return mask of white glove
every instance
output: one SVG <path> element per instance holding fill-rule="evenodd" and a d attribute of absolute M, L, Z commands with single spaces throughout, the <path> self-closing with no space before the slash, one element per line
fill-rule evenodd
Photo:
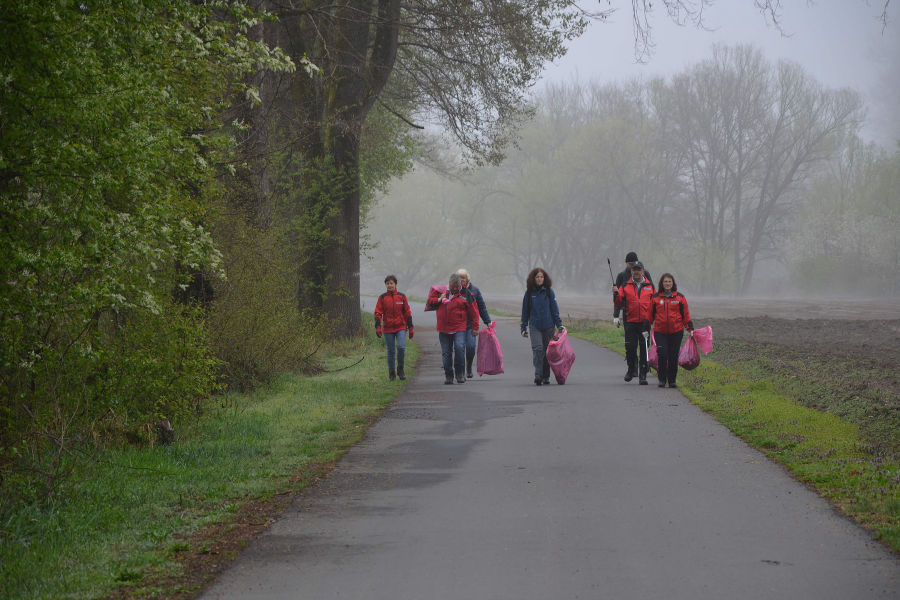
<path fill-rule="evenodd" d="M 521 333 L 522 337 L 528 338 L 528 331 L 526 330 L 522 330 Z"/>
<path fill-rule="evenodd" d="M 646 341 L 647 339 L 648 341 L 650 333 L 648 332 L 643 330 L 642 335 Z"/>
<path fill-rule="evenodd" d="M 614 317 L 613 319 L 613 323 L 618 329 L 621 325 L 621 321 L 619 317 Z"/>

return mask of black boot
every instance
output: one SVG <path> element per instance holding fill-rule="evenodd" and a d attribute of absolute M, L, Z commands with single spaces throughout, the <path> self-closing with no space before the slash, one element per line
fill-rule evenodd
<path fill-rule="evenodd" d="M 534 380 L 534 384 L 537 386 L 541 386 L 542 384 L 542 379 L 538 377 L 537 376 Z"/>
<path fill-rule="evenodd" d="M 646 385 L 648 384 L 647 379 L 647 372 L 645 369 L 641 369 L 639 375 L 639 385 Z"/>
<path fill-rule="evenodd" d="M 396 374 L 394 370 L 389 370 L 389 379 L 390 381 L 394 381 L 396 378 Z"/>
<path fill-rule="evenodd" d="M 451 375 L 445 375 L 445 380 L 444 384 L 447 385 L 452 385 L 453 383 L 453 376 Z"/>
<path fill-rule="evenodd" d="M 406 380 L 406 378 L 405 374 L 404 367 L 403 365 L 399 365 L 397 371 L 397 375 L 400 380 Z"/>
<path fill-rule="evenodd" d="M 472 364 L 474 359 L 474 357 L 471 359 L 467 359 L 466 370 L 466 377 L 469 378 L 473 378 Z"/>
<path fill-rule="evenodd" d="M 630 364 L 627 369 L 626 375 L 624 377 L 624 381 L 629 382 L 632 380 L 635 375 L 635 369 Z"/>

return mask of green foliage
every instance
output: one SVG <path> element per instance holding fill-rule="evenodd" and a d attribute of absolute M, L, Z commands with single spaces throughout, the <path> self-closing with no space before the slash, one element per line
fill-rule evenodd
<path fill-rule="evenodd" d="M 212 347 L 216 356 L 221 360 L 225 383 L 232 389 L 248 390 L 265 383 L 284 372 L 308 372 L 317 370 L 317 351 L 331 335 L 331 326 L 324 317 L 300 311 L 296 290 L 296 263 L 293 253 L 285 250 L 290 247 L 287 227 L 258 228 L 250 225 L 240 216 L 229 216 L 222 210 L 216 220 L 214 234 L 223 253 L 229 279 L 213 283 L 214 298 L 209 308 L 208 322 Z"/>
<path fill-rule="evenodd" d="M 250 394 L 221 394 L 208 403 L 203 418 L 186 420 L 178 430 L 178 442 L 169 446 L 128 446 L 100 450 L 91 461 L 72 462 L 73 476 L 62 482 L 63 492 L 47 504 L 0 504 L 2 539 L 0 546 L 0 575 L 5 599 L 99 598 L 118 592 L 122 598 L 178 596 L 178 576 L 185 574 L 184 564 L 196 555 L 216 551 L 219 540 L 210 525 L 233 522 L 246 504 L 277 504 L 308 484 L 320 466 L 335 460 L 365 433 L 366 426 L 405 386 L 399 382 L 389 382 L 385 376 L 383 341 L 375 338 L 371 315 L 364 315 L 369 336 L 322 349 L 324 372 L 316 376 L 285 376 Z M 408 345 L 408 368 L 415 368 L 415 344 Z"/>
<path fill-rule="evenodd" d="M 147 0 L 112 3 L 38 2 L 4 1 L 0 23 L 0 214 L 0 398 L 0 476 L 5 496 L 12 481 L 21 484 L 20 492 L 40 496 L 58 484 L 65 462 L 61 457 L 83 443 L 105 439 L 109 429 L 133 432 L 159 416 L 174 417 L 195 406 L 214 388 L 215 361 L 209 356 L 199 312 L 173 302 L 174 292 L 187 287 L 191 272 L 221 273 L 221 257 L 198 220 L 211 192 L 213 169 L 230 146 L 227 137 L 213 134 L 219 126 L 214 117 L 235 93 L 251 99 L 255 93 L 239 79 L 256 67 L 289 69 L 290 62 L 243 35 L 259 19 L 237 3 Z"/>

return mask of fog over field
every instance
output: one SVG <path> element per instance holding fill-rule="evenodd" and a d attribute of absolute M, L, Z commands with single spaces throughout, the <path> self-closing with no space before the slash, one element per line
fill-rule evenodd
<path fill-rule="evenodd" d="M 533 88 L 534 118 L 520 126 L 517 144 L 499 165 L 476 167 L 463 162 L 454 149 L 429 136 L 429 157 L 375 200 L 364 234 L 369 245 L 362 260 L 362 291 L 378 292 L 387 273 L 398 275 L 401 290 L 420 296 L 458 267 L 469 268 L 477 285 L 501 294 L 521 293 L 527 273 L 537 265 L 550 272 L 556 289 L 584 297 L 608 292 L 611 277 L 623 268 L 625 253 L 635 250 L 655 278 L 671 271 L 684 293 L 707 297 L 884 297 L 896 292 L 900 257 L 900 31 L 891 2 L 829 0 L 780 6 L 774 18 L 748 1 L 715 3 L 703 9 L 703 22 L 677 25 L 661 7 L 647 16 L 652 46 L 638 45 L 630 6 L 621 6 L 604 21 L 594 22 Z"/>

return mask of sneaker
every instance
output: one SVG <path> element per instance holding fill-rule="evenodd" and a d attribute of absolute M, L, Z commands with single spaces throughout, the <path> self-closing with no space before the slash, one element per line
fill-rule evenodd
<path fill-rule="evenodd" d="M 648 385 L 648 383 L 646 379 L 643 379 L 639 380 L 639 385 Z"/>
<path fill-rule="evenodd" d="M 458 376 L 456 379 L 457 383 L 462 384 L 466 383 L 466 378 L 462 376 Z"/>
<path fill-rule="evenodd" d="M 674 389 L 678 387 L 675 383 L 670 383 L 668 384 L 669 388 L 670 388 Z"/>
<path fill-rule="evenodd" d="M 535 378 L 534 380 L 534 384 L 537 386 L 541 386 L 542 384 L 542 379 L 538 378 Z"/>
<path fill-rule="evenodd" d="M 467 368 L 466 377 L 469 378 L 473 378 L 473 373 L 470 367 L 468 370 Z"/>
<path fill-rule="evenodd" d="M 542 381 L 542 385 L 548 385 L 550 384 L 550 380 L 549 377 L 547 378 L 543 378 Z"/>
<path fill-rule="evenodd" d="M 444 384 L 447 385 L 452 385 L 453 383 L 453 376 L 451 375 L 446 375 Z"/>
<path fill-rule="evenodd" d="M 660 381 L 659 383 L 658 381 L 658 387 L 663 388 L 667 385 L 666 384 L 664 381 Z"/>

